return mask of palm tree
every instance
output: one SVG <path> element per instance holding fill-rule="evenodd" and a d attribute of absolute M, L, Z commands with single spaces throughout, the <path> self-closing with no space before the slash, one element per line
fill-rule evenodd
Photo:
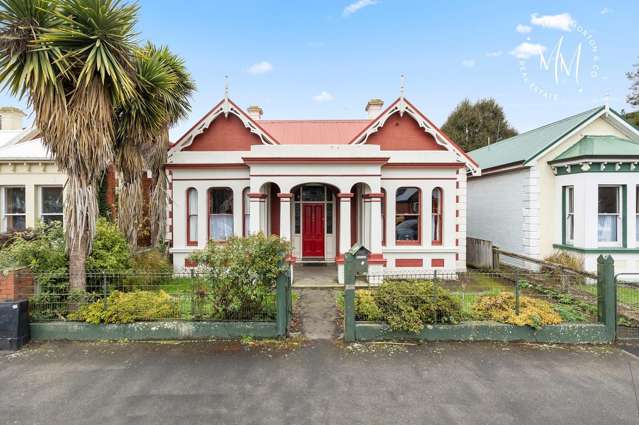
<path fill-rule="evenodd" d="M 119 0 L 0 0 L 0 80 L 6 84 L 14 95 L 26 96 L 36 115 L 36 124 L 40 131 L 44 142 L 68 177 L 65 194 L 65 232 L 70 259 L 69 266 L 71 288 L 83 289 L 86 285 L 85 260 L 95 233 L 95 224 L 98 213 L 97 195 L 100 179 L 107 167 L 114 160 L 114 105 L 123 103 L 135 96 L 134 85 L 135 71 L 133 59 L 137 5 L 124 3 Z"/>

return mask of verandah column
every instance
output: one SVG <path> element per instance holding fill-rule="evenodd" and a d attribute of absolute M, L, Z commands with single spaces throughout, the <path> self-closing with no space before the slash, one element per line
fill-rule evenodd
<path fill-rule="evenodd" d="M 338 282 L 344 284 L 344 254 L 351 248 L 351 199 L 355 194 L 346 192 L 348 193 L 338 193 L 337 197 L 339 201 L 340 221 L 339 232 L 339 251 L 336 260 L 338 271 Z"/>
<path fill-rule="evenodd" d="M 249 226 L 250 234 L 256 234 L 263 230 L 264 233 L 265 229 L 262 226 L 262 215 L 265 210 L 266 200 L 267 194 L 256 192 L 258 193 L 247 193 L 250 201 L 249 210 Z"/>
<path fill-rule="evenodd" d="M 291 212 L 292 202 L 291 202 L 293 195 L 292 193 L 278 193 L 277 196 L 280 200 L 280 237 L 289 241 L 291 241 Z"/>
<path fill-rule="evenodd" d="M 370 241 L 369 270 L 369 283 L 376 283 L 381 280 L 381 276 L 386 262 L 383 256 L 382 249 L 382 235 L 383 229 L 381 205 L 384 193 L 370 193 L 365 195 L 366 201 L 370 203 L 370 210 L 371 216 L 369 221 L 370 225 Z"/>

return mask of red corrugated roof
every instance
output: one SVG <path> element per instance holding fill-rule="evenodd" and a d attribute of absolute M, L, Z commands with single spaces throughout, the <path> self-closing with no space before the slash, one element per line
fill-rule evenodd
<path fill-rule="evenodd" d="M 370 120 L 258 120 L 257 123 L 281 144 L 347 144 L 370 123 Z"/>

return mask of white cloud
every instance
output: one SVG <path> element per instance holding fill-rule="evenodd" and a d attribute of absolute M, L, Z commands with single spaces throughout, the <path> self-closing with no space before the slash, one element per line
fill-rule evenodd
<path fill-rule="evenodd" d="M 466 59 L 461 62 L 464 67 L 471 68 L 475 67 L 476 63 L 477 62 L 473 59 Z"/>
<path fill-rule="evenodd" d="M 500 50 L 498 51 L 490 52 L 486 53 L 486 57 L 492 57 L 492 58 L 501 56 L 504 53 Z"/>
<path fill-rule="evenodd" d="M 343 16 L 348 16 L 360 10 L 365 7 L 375 5 L 377 2 L 377 0 L 358 0 L 346 6 L 343 11 Z"/>
<path fill-rule="evenodd" d="M 326 91 L 322 91 L 321 93 L 315 96 L 313 96 L 313 100 L 316 102 L 320 103 L 327 102 L 334 100 L 334 96 Z"/>
<path fill-rule="evenodd" d="M 601 15 L 606 15 L 612 12 L 612 10 L 607 7 L 604 7 L 600 12 Z"/>
<path fill-rule="evenodd" d="M 525 59 L 542 54 L 546 49 L 546 47 L 540 44 L 529 43 L 524 41 L 523 43 L 519 44 L 516 48 L 509 52 L 512 55 L 519 59 Z"/>
<path fill-rule="evenodd" d="M 531 24 L 540 26 L 546 28 L 556 29 L 564 31 L 571 31 L 576 24 L 575 20 L 574 20 L 569 13 L 564 13 L 556 15 L 545 15 L 541 16 L 535 13 L 531 15 Z"/>
<path fill-rule="evenodd" d="M 248 68 L 247 72 L 254 75 L 263 74 L 270 72 L 274 69 L 273 68 L 272 64 L 266 61 L 262 61 L 255 64 L 254 64 Z"/>
<path fill-rule="evenodd" d="M 516 31 L 519 33 L 529 33 L 532 31 L 532 27 L 528 26 L 529 25 L 518 24 L 516 27 Z"/>

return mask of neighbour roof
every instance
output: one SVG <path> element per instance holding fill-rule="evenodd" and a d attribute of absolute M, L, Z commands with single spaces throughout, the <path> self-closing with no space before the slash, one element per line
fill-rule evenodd
<path fill-rule="evenodd" d="M 370 123 L 370 120 L 258 120 L 257 123 L 277 140 L 281 144 L 347 144 Z"/>
<path fill-rule="evenodd" d="M 551 162 L 557 162 L 572 159 L 592 157 L 616 157 L 639 156 L 639 143 L 634 142 L 627 139 L 621 138 L 614 136 L 596 136 L 588 135 L 562 153 Z"/>
<path fill-rule="evenodd" d="M 524 163 L 533 158 L 539 153 L 559 140 L 574 129 L 605 108 L 601 106 L 581 113 L 518 135 L 470 152 L 467 154 L 478 162 L 482 169 L 488 169 L 510 164 Z"/>
<path fill-rule="evenodd" d="M 26 131 L 21 129 L 19 130 L 0 130 L 0 148 L 1 148 L 8 145 L 12 142 L 19 136 L 23 134 Z"/>
<path fill-rule="evenodd" d="M 30 140 L 11 144 L 0 148 L 0 160 L 44 160 L 48 161 L 52 160 L 52 156 L 49 151 L 44 145 L 41 138 L 40 138 Z"/>

